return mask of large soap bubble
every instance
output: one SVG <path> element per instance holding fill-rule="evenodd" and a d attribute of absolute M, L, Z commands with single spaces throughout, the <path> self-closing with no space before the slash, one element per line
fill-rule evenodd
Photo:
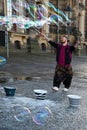
<path fill-rule="evenodd" d="M 29 108 L 20 106 L 15 106 L 14 109 L 14 117 L 16 121 L 23 122 L 27 119 L 29 119 L 31 115 L 31 110 L 30 112 Z"/>
<path fill-rule="evenodd" d="M 49 123 L 52 118 L 52 114 L 51 110 L 47 107 L 42 107 L 38 108 L 38 109 L 34 111 L 34 113 L 32 117 L 33 121 L 38 125 L 42 125 L 41 126 L 46 124 L 48 121 Z"/>

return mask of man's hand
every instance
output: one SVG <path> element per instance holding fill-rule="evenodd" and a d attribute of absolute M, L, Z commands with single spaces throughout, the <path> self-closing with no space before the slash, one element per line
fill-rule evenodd
<path fill-rule="evenodd" d="M 80 41 L 77 41 L 74 46 L 76 48 L 78 48 L 78 45 L 80 45 Z"/>

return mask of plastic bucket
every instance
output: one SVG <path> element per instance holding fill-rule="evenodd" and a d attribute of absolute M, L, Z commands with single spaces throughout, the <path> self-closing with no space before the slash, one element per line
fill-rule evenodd
<path fill-rule="evenodd" d="M 45 90 L 37 89 L 35 91 L 34 89 L 34 93 L 37 100 L 38 99 L 44 100 L 47 94 L 47 91 Z"/>
<path fill-rule="evenodd" d="M 69 106 L 78 107 L 80 104 L 81 96 L 75 95 L 67 95 L 67 96 L 69 100 Z"/>
<path fill-rule="evenodd" d="M 4 90 L 6 94 L 6 96 L 14 96 L 15 94 L 16 88 L 12 87 L 6 87 L 8 86 L 4 87 Z"/>

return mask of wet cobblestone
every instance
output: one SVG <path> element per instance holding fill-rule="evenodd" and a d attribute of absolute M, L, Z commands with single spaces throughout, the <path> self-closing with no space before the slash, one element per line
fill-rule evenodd
<path fill-rule="evenodd" d="M 35 55 L 37 56 L 31 54 L 31 55 L 27 56 L 27 57 L 23 55 L 21 57 L 11 56 L 6 65 L 5 65 L 0 68 L 1 72 L 4 72 L 8 74 L 14 78 L 16 76 L 17 80 L 9 81 L 5 83 L 0 83 L 0 130 L 51 130 L 87 130 L 87 93 L 86 95 L 87 89 L 87 61 L 87 57 L 79 57 L 75 56 L 73 57 L 73 61 L 72 63 L 74 71 L 74 75 L 71 87 L 68 92 L 64 92 L 63 89 L 63 84 L 61 84 L 61 86 L 58 92 L 53 92 L 51 88 L 52 88 L 52 81 L 54 73 L 55 65 L 55 56 L 54 54 L 46 55 L 47 54 L 39 55 Z M 53 115 L 53 117 L 47 120 L 44 126 L 38 125 L 32 120 L 33 113 L 37 110 L 40 108 L 38 107 L 48 107 L 51 111 Z M 26 119 L 22 122 L 15 120 L 14 115 L 14 107 L 15 107 L 19 105 L 25 107 L 29 109 L 31 113 L 28 119 Z M 76 108 L 77 107 L 71 107 L 69 106 L 69 102 L 67 96 L 68 94 L 72 94 L 81 96 L 82 97 L 80 105 Z M 46 100 L 38 100 L 36 99 L 33 91 L 35 89 L 43 89 L 48 91 L 47 95 L 45 99 Z M 5 94 L 4 90 L 4 86 L 9 86 L 14 87 L 16 88 L 16 92 L 14 97 L 7 97 Z M 26 80 L 26 77 L 31 77 L 31 80 Z"/>

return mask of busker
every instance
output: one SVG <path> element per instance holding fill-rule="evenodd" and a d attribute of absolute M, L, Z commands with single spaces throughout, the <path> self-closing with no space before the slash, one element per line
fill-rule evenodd
<path fill-rule="evenodd" d="M 68 91 L 70 87 L 73 75 L 73 72 L 71 64 L 72 58 L 72 53 L 75 49 L 76 47 L 77 49 L 77 44 L 76 44 L 72 46 L 70 46 L 68 40 L 67 36 L 61 36 L 60 38 L 60 42 L 58 43 L 52 42 L 54 41 L 48 41 L 50 40 L 46 37 L 45 37 L 49 44 L 55 48 L 56 48 L 56 60 L 57 64 L 55 70 L 54 78 L 53 81 L 53 85 L 52 89 L 55 91 L 58 91 L 61 83 L 62 81 L 64 85 L 64 91 Z"/>

